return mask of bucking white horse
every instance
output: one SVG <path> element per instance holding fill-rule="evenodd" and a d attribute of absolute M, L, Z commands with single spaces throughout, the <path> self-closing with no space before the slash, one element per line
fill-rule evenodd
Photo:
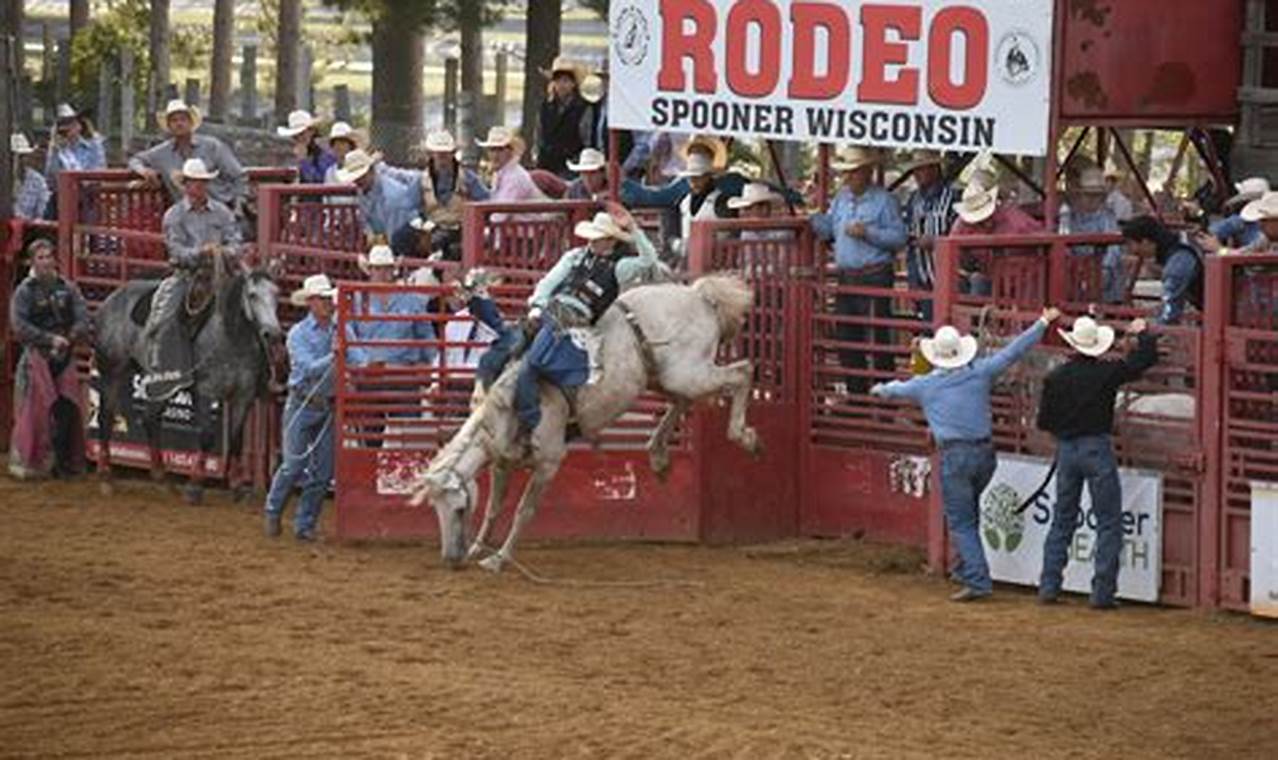
<path fill-rule="evenodd" d="M 511 474 L 518 467 L 532 472 L 505 542 L 498 551 L 480 561 L 481 566 L 496 573 L 512 556 L 521 532 L 534 515 L 543 492 L 558 470 L 567 451 L 566 432 L 572 422 L 591 440 L 625 412 L 646 389 L 663 392 L 672 402 L 647 444 L 652 468 L 661 477 L 669 467 L 668 441 L 681 415 L 697 400 L 721 394 L 732 395 L 727 437 L 754 455 L 760 451 L 760 440 L 745 420 L 752 375 L 751 362 L 743 360 L 720 366 L 715 361 L 720 345 L 735 338 L 754 299 L 750 288 L 738 277 L 720 274 L 704 276 L 690 285 L 666 284 L 642 286 L 624 292 L 596 324 L 603 377 L 578 389 L 572 409 L 563 391 L 544 383 L 541 388 L 542 421 L 530 436 L 520 436 L 513 406 L 514 388 L 520 362 L 512 361 L 452 439 L 438 453 L 425 472 L 411 503 L 431 502 L 439 522 L 442 560 L 451 568 L 486 551 L 490 531 L 502 508 Z M 490 493 L 480 527 L 467 551 L 467 528 L 477 497 L 476 477 L 485 466 L 491 466 Z"/>

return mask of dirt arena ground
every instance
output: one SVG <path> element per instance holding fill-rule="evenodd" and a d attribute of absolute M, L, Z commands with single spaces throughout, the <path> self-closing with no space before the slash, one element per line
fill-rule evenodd
<path fill-rule="evenodd" d="M 918 573 L 918 558 L 898 550 L 837 542 L 805 542 L 749 549 L 664 546 L 529 546 L 522 558 L 544 574 L 577 579 L 681 579 L 702 584 L 692 588 L 590 589 L 536 586 L 518 576 L 442 571 L 427 547 L 321 545 L 313 548 L 261 538 L 256 515 L 216 494 L 205 508 L 179 507 L 163 490 L 131 481 L 108 501 L 89 483 L 35 487 L 4 480 L 0 492 L 0 758 L 722 758 L 1273 757 L 1278 688 L 1278 628 L 1239 616 L 1134 607 L 1100 615 L 1077 603 L 1044 610 L 1022 592 L 1004 589 L 988 604 L 961 607 L 944 602 L 948 584 Z"/>

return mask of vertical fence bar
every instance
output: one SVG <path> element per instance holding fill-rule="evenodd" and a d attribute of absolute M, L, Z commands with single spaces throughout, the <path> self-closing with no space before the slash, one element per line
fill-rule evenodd
<path fill-rule="evenodd" d="M 1225 463 L 1224 400 L 1229 370 L 1226 343 L 1232 307 L 1230 260 L 1219 255 L 1205 258 L 1204 313 L 1200 336 L 1202 343 L 1200 370 L 1203 385 L 1202 406 L 1197 416 L 1205 459 L 1203 496 L 1198 517 L 1198 606 L 1214 610 L 1220 603 L 1221 518 L 1226 488 Z"/>

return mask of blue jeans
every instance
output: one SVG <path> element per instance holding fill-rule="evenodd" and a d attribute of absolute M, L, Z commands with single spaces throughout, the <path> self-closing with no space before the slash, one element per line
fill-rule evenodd
<path fill-rule="evenodd" d="M 979 531 L 979 501 L 982 493 L 992 478 L 998 463 L 992 443 L 986 442 L 950 442 L 943 445 L 941 455 L 941 486 L 944 509 L 951 537 L 960 559 L 956 574 L 963 584 L 974 591 L 987 593 L 992 591 L 992 583 Z"/>
<path fill-rule="evenodd" d="M 1087 483 L 1096 524 L 1096 541 L 1091 600 L 1093 604 L 1109 605 L 1114 601 L 1123 539 L 1121 516 L 1121 487 L 1110 435 L 1097 435 L 1057 441 L 1057 499 L 1052 521 L 1044 548 L 1044 563 L 1041 576 L 1039 594 L 1044 597 L 1053 597 L 1060 593 L 1069 548 L 1080 521 L 1080 502 L 1083 485 Z"/>
<path fill-rule="evenodd" d="M 539 384 L 543 379 L 561 388 L 580 386 L 589 379 L 589 358 L 586 352 L 573 343 L 566 331 L 561 330 L 548 314 L 526 353 L 518 375 L 515 392 L 515 408 L 522 427 L 530 431 L 536 428 L 541 418 Z"/>
<path fill-rule="evenodd" d="M 331 409 L 319 409 L 301 406 L 301 398 L 290 394 L 282 419 L 284 426 L 282 460 L 274 475 L 267 498 L 266 509 L 267 515 L 281 517 L 288 497 L 300 480 L 302 491 L 300 503 L 294 518 L 294 530 L 296 534 L 312 533 L 318 522 L 323 501 L 333 474 L 334 462 L 334 435 Z"/>

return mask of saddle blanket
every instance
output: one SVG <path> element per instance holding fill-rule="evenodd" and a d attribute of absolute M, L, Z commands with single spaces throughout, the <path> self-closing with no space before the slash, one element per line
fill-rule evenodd
<path fill-rule="evenodd" d="M 527 359 L 545 378 L 562 387 L 572 387 L 594 384 L 603 378 L 602 355 L 602 338 L 595 330 L 588 328 L 557 329 L 551 324 L 543 324 L 528 351 Z"/>

